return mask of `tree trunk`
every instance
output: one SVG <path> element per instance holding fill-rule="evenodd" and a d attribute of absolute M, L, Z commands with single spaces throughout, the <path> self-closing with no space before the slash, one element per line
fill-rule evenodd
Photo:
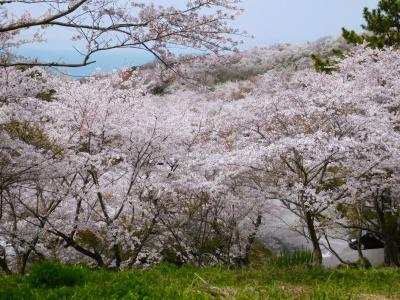
<path fill-rule="evenodd" d="M 384 236 L 384 254 L 385 266 L 390 267 L 398 267 L 400 266 L 399 255 L 399 251 L 396 239 L 396 238 L 397 237 L 386 234 Z"/>
<path fill-rule="evenodd" d="M 364 268 L 368 268 L 372 267 L 372 266 L 368 259 L 365 257 L 364 256 L 361 248 L 362 248 L 361 238 L 362 236 L 362 232 L 363 231 L 359 230 L 357 242 L 357 249 L 360 261 L 363 263 Z"/>
<path fill-rule="evenodd" d="M 241 260 L 241 265 L 243 262 L 243 265 L 248 266 L 250 262 L 250 257 L 252 246 L 254 243 L 258 230 L 262 223 L 262 215 L 258 215 L 255 223 L 254 224 L 255 227 L 253 232 L 249 235 L 247 243 L 245 248 L 245 252 L 243 257 Z"/>
<path fill-rule="evenodd" d="M 119 269 L 121 265 L 122 260 L 120 251 L 118 243 L 117 245 L 116 243 L 113 247 L 113 249 L 115 257 L 115 265 L 117 269 Z"/>
<path fill-rule="evenodd" d="M 4 247 L 0 246 L 0 266 L 3 271 L 8 275 L 12 274 L 12 273 L 8 266 L 6 259 L 6 249 L 5 251 Z"/>
<path fill-rule="evenodd" d="M 320 247 L 319 240 L 317 236 L 313 220 L 313 218 L 310 212 L 306 212 L 306 220 L 309 237 L 312 243 L 313 249 L 313 264 L 316 266 L 320 266 L 322 263 L 322 252 Z"/>
<path fill-rule="evenodd" d="M 19 274 L 21 275 L 25 275 L 27 265 L 29 257 L 31 253 L 31 252 L 30 248 L 26 253 L 23 254 L 20 260 L 19 270 Z"/>

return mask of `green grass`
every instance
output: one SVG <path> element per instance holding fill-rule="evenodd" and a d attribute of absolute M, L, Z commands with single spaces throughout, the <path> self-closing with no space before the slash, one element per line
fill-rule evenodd
<path fill-rule="evenodd" d="M 271 257 L 269 263 L 276 267 L 285 267 L 287 268 L 293 266 L 298 266 L 302 265 L 304 266 L 308 266 L 312 265 L 313 259 L 313 253 L 308 250 L 302 249 L 298 249 L 296 250 L 291 252 L 289 251 L 285 251 L 279 255 L 277 256 Z"/>
<path fill-rule="evenodd" d="M 89 270 L 79 267 L 62 267 L 62 271 L 58 272 L 46 265 L 56 276 L 64 275 L 74 279 L 67 281 L 67 286 L 61 285 L 57 276 L 56 285 L 51 282 L 48 286 L 48 276 L 37 274 L 26 276 L 8 276 L 0 277 L 0 299 L 126 299 L 258 299 L 400 299 L 400 269 L 340 269 L 334 270 L 316 269 L 302 265 L 277 267 L 271 264 L 247 269 L 229 269 L 221 267 L 214 267 L 200 268 L 189 266 L 177 267 L 166 263 L 147 270 L 134 270 L 122 272 L 114 272 L 103 270 Z M 76 276 L 82 276 L 82 281 L 74 281 Z"/>

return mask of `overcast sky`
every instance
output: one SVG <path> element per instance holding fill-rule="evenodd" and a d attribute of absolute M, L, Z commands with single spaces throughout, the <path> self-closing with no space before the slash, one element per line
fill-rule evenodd
<path fill-rule="evenodd" d="M 364 7 L 375 8 L 379 0 L 243 0 L 241 5 L 245 10 L 244 14 L 236 20 L 235 26 L 256 36 L 255 39 L 246 40 L 243 49 L 259 46 L 259 47 L 272 45 L 278 43 L 303 43 L 328 36 L 339 36 L 342 27 L 361 31 L 360 26 L 363 22 L 362 11 Z M 21 49 L 21 53 L 43 59 L 71 59 L 74 55 L 74 50 L 63 32 L 52 32 L 49 36 L 49 43 Z M 152 59 L 149 55 L 132 50 L 125 50 L 120 52 L 104 53 L 95 59 L 99 62 L 94 66 L 74 71 L 75 74 L 85 74 L 92 71 L 96 67 L 100 67 L 104 72 L 126 65 L 139 65 Z M 157 0 L 156 3 L 182 6 L 187 1 L 183 0 Z"/>

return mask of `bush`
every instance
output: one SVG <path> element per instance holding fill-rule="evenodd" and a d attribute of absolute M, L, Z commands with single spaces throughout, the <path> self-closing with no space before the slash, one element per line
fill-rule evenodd
<path fill-rule="evenodd" d="M 83 270 L 76 267 L 66 266 L 60 264 L 55 262 L 49 261 L 45 261 L 38 264 L 33 267 L 30 274 L 27 279 L 31 286 L 36 287 L 53 288 L 63 286 L 74 286 L 83 283 L 85 280 L 85 274 Z"/>
<path fill-rule="evenodd" d="M 51 151 L 55 154 L 60 154 L 63 152 L 63 148 L 59 146 L 53 141 L 50 138 L 44 130 L 38 127 L 34 126 L 29 122 L 21 122 L 11 118 L 10 122 L 0 125 L 0 131 L 4 131 L 8 133 L 11 138 L 16 139 L 33 146 L 38 149 L 42 149 L 47 151 Z"/>

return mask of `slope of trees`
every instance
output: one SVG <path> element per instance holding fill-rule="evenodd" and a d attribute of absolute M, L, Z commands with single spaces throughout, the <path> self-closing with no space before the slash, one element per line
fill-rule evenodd
<path fill-rule="evenodd" d="M 79 82 L 50 74 L 39 68 L 20 70 L 12 68 L 3 69 L 1 121 L 1 212 L 2 268 L 4 272 L 25 271 L 30 262 L 44 258 L 51 258 L 66 262 L 88 261 L 97 265 L 121 268 L 167 259 L 180 263 L 191 261 L 201 265 L 219 261 L 228 264 L 243 264 L 265 213 L 272 209 L 271 203 L 277 200 L 299 218 L 296 229 L 313 243 L 315 264 L 321 263 L 321 244 L 331 227 L 340 225 L 351 228 L 369 228 L 385 241 L 387 265 L 398 265 L 396 239 L 399 214 L 399 203 L 397 198 L 398 174 L 398 75 L 400 56 L 397 50 L 367 50 L 360 48 L 340 64 L 340 71 L 332 75 L 321 74 L 309 69 L 293 72 L 268 72 L 248 81 L 224 83 L 213 90 L 195 90 L 177 89 L 163 96 L 148 94 L 148 80 L 138 71 L 129 74 L 120 73 Z M 360 207 L 358 222 L 348 216 L 355 207 Z M 379 218 L 367 213 L 373 209 Z"/>
<path fill-rule="evenodd" d="M 176 80 L 166 93 L 153 94 L 155 84 L 159 84 L 155 69 L 135 70 L 127 69 L 105 76 L 98 75 L 79 81 L 51 73 L 42 66 L 13 66 L 14 60 L 9 60 L 7 45 L 15 45 L 16 24 L 38 23 L 29 18 L 5 22 L 1 56 L 7 65 L 0 69 L 0 266 L 3 273 L 25 273 L 33 261 L 51 259 L 66 263 L 84 262 L 95 266 L 120 269 L 147 265 L 164 260 L 179 264 L 190 262 L 200 265 L 221 263 L 231 266 L 245 265 L 255 238 L 264 224 L 264 216 L 278 203 L 298 218 L 298 224 L 293 228 L 312 244 L 314 265 L 322 263 L 321 247 L 333 227 L 371 230 L 385 242 L 385 265 L 398 267 L 400 210 L 399 193 L 399 136 L 400 51 L 392 48 L 375 49 L 356 47 L 338 65 L 337 72 L 330 75 L 315 72 L 306 58 L 311 48 L 286 47 L 258 50 L 228 59 L 233 75 L 220 81 L 220 73 L 227 68 L 213 56 L 204 57 L 195 64 L 183 64 L 179 71 L 188 78 L 201 79 L 207 68 L 212 76 L 189 88 L 179 85 L 184 81 Z M 201 6 L 209 4 L 231 7 L 228 1 L 194 1 Z M 197 38 L 213 41 L 215 37 L 196 29 Z M 235 75 L 256 66 L 257 72 L 241 78 Z M 222 38 L 220 46 L 229 41 Z M 257 57 L 262 52 L 261 65 Z"/>

